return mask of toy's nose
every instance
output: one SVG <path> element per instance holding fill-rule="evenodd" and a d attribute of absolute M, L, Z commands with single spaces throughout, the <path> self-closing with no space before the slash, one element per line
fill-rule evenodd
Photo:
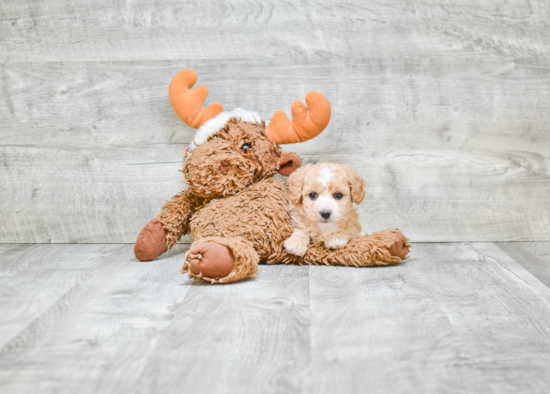
<path fill-rule="evenodd" d="M 219 168 L 220 171 L 223 175 L 227 175 L 229 172 L 231 168 L 231 166 L 230 164 L 226 162 L 222 162 Z"/>
<path fill-rule="evenodd" d="M 331 215 L 331 211 L 329 211 L 323 210 L 325 211 L 320 211 L 320 216 L 325 219 L 328 219 Z"/>

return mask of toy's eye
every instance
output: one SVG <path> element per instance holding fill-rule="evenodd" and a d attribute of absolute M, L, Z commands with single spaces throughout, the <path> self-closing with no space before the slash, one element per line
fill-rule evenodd
<path fill-rule="evenodd" d="M 317 193 L 313 192 L 309 194 L 309 196 L 312 200 L 317 198 L 318 194 L 317 196 Z"/>
<path fill-rule="evenodd" d="M 241 148 L 244 152 L 245 153 L 247 153 L 248 150 L 251 149 L 251 145 L 246 143 L 244 144 L 243 144 Z"/>
<path fill-rule="evenodd" d="M 335 199 L 339 199 L 343 198 L 343 194 L 338 192 L 339 193 L 335 193 L 334 196 Z"/>

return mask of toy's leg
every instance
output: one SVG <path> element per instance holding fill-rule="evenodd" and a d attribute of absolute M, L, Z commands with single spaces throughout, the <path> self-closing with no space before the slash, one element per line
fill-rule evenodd
<path fill-rule="evenodd" d="M 190 278 L 201 279 L 209 281 L 213 283 L 229 283 L 256 276 L 258 263 L 260 258 L 250 242 L 240 237 L 229 238 L 219 237 L 207 237 L 194 242 L 185 256 L 184 260 L 184 264 L 181 270 L 182 273 L 188 273 Z"/>
<path fill-rule="evenodd" d="M 358 267 L 365 266 L 385 265 L 399 263 L 405 259 L 410 247 L 408 240 L 398 229 L 389 229 L 354 238 L 343 248 L 335 250 L 329 250 L 321 244 L 312 244 L 309 248 L 301 263 L 316 265 L 320 264 L 331 265 L 354 266 Z"/>

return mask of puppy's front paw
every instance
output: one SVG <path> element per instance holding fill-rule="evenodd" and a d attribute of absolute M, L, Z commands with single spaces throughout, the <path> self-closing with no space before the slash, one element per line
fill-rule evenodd
<path fill-rule="evenodd" d="M 338 249 L 342 248 L 347 245 L 349 241 L 349 237 L 344 235 L 333 235 L 326 239 L 324 244 L 326 248 L 333 249 Z"/>
<path fill-rule="evenodd" d="M 305 255 L 308 249 L 308 243 L 292 237 L 290 237 L 284 242 L 285 251 L 290 254 L 301 257 Z"/>

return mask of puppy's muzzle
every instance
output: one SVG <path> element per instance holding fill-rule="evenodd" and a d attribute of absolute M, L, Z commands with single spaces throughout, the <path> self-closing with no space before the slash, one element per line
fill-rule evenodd
<path fill-rule="evenodd" d="M 330 217 L 332 212 L 327 210 L 324 210 L 319 212 L 320 215 L 323 219 L 328 220 Z"/>

